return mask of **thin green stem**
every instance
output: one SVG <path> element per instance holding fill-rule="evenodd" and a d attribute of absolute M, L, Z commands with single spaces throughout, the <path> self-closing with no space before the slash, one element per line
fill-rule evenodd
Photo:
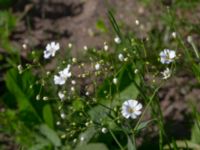
<path fill-rule="evenodd" d="M 110 133 L 113 138 L 121 150 L 124 150 L 123 146 L 122 146 L 112 131 L 113 130 L 109 130 Z"/>

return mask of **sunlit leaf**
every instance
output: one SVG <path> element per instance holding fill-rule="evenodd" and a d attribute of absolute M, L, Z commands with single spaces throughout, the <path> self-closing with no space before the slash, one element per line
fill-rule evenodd
<path fill-rule="evenodd" d="M 60 146 L 61 146 L 61 141 L 56 132 L 47 126 L 47 125 L 44 124 L 40 126 L 39 129 L 41 133 L 45 136 L 46 136 L 46 137 L 53 145 L 57 147 Z"/>
<path fill-rule="evenodd" d="M 108 149 L 104 144 L 98 143 L 92 143 L 88 144 L 86 146 L 86 144 L 78 146 L 75 150 L 108 150 Z"/>

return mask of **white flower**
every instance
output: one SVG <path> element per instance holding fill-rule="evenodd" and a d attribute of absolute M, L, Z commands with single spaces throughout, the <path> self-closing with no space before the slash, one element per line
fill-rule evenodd
<path fill-rule="evenodd" d="M 136 119 L 138 115 L 139 116 L 141 114 L 142 104 L 140 104 L 137 100 L 133 100 L 132 99 L 125 101 L 122 105 L 122 110 L 121 112 L 124 117 L 128 119 L 129 118 Z"/>
<path fill-rule="evenodd" d="M 62 112 L 60 115 L 63 120 L 66 116 L 65 113 Z"/>
<path fill-rule="evenodd" d="M 68 65 L 65 69 L 59 72 L 59 76 L 57 75 L 54 76 L 54 83 L 57 85 L 61 85 L 65 84 L 66 80 L 70 77 L 71 77 L 71 72 L 69 71 L 70 67 L 70 65 Z"/>
<path fill-rule="evenodd" d="M 57 121 L 56 124 L 57 125 L 59 126 L 61 124 L 60 121 Z"/>
<path fill-rule="evenodd" d="M 118 56 L 118 58 L 120 61 L 124 61 L 124 57 L 123 54 L 120 53 Z"/>
<path fill-rule="evenodd" d="M 173 38 L 176 38 L 177 35 L 176 32 L 172 32 L 172 34 L 171 34 Z"/>
<path fill-rule="evenodd" d="M 98 62 L 95 66 L 95 69 L 98 70 L 100 69 L 100 64 Z"/>
<path fill-rule="evenodd" d="M 85 139 L 84 135 L 83 137 L 82 135 L 80 138 L 80 141 L 84 141 Z"/>
<path fill-rule="evenodd" d="M 160 73 L 163 75 L 163 79 L 168 79 L 171 75 L 172 72 L 171 71 L 169 68 L 167 68 L 162 72 Z"/>
<path fill-rule="evenodd" d="M 48 97 L 44 96 L 43 99 L 44 101 L 48 100 Z"/>
<path fill-rule="evenodd" d="M 107 131 L 107 128 L 104 127 L 101 129 L 102 133 L 105 133 L 103 134 L 107 133 L 108 129 Z"/>
<path fill-rule="evenodd" d="M 89 96 L 90 93 L 88 91 L 84 94 L 87 96 Z"/>
<path fill-rule="evenodd" d="M 75 79 L 74 81 L 73 79 L 71 82 L 72 85 L 75 85 L 76 83 Z"/>
<path fill-rule="evenodd" d="M 187 42 L 190 43 L 192 43 L 193 39 L 192 36 L 188 36 L 187 38 Z"/>
<path fill-rule="evenodd" d="M 19 72 L 19 74 L 22 74 L 23 70 L 23 69 L 22 65 L 18 65 L 17 68 Z"/>
<path fill-rule="evenodd" d="M 36 98 L 36 100 L 40 100 L 40 95 L 37 95 Z"/>
<path fill-rule="evenodd" d="M 77 141 L 76 137 L 73 141 L 75 144 Z"/>
<path fill-rule="evenodd" d="M 69 43 L 68 46 L 70 48 L 72 48 L 73 44 L 72 46 L 72 43 Z"/>
<path fill-rule="evenodd" d="M 57 50 L 58 51 L 60 48 L 60 44 L 58 43 L 52 42 L 48 44 L 47 44 L 46 48 L 44 52 L 44 58 L 46 59 L 50 58 L 50 56 L 54 57 Z"/>
<path fill-rule="evenodd" d="M 114 38 L 115 43 L 120 44 L 121 42 L 121 40 L 118 36 Z"/>
<path fill-rule="evenodd" d="M 136 70 L 135 68 L 134 73 L 137 74 L 139 70 L 137 68 Z"/>
<path fill-rule="evenodd" d="M 86 45 L 82 48 L 86 51 L 88 50 L 88 47 Z"/>
<path fill-rule="evenodd" d="M 71 90 L 73 93 L 75 90 L 75 89 L 72 85 Z"/>
<path fill-rule="evenodd" d="M 108 47 L 109 48 L 107 44 L 104 45 L 104 50 L 107 51 L 108 51 Z"/>
<path fill-rule="evenodd" d="M 117 84 L 118 81 L 117 78 L 113 78 L 113 84 Z"/>
<path fill-rule="evenodd" d="M 135 20 L 135 24 L 138 25 L 140 24 L 139 20 Z"/>
<path fill-rule="evenodd" d="M 164 49 L 164 50 L 160 52 L 160 60 L 162 64 L 169 64 L 174 61 L 174 60 L 176 56 L 176 52 L 174 50 Z"/>
<path fill-rule="evenodd" d="M 62 100 L 64 99 L 65 95 L 63 92 L 59 91 L 58 93 L 58 97 Z"/>

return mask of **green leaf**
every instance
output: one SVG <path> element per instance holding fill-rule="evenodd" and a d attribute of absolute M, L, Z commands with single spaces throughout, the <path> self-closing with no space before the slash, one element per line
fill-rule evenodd
<path fill-rule="evenodd" d="M 114 16 L 112 11 L 109 11 L 108 14 L 109 19 L 112 26 L 114 30 L 118 36 L 119 37 L 122 39 L 122 35 L 120 29 Z"/>
<path fill-rule="evenodd" d="M 44 124 L 40 126 L 39 129 L 41 133 L 45 136 L 46 136 L 47 139 L 56 147 L 61 146 L 61 142 L 60 139 L 55 131 L 48 127 L 48 126 Z"/>
<path fill-rule="evenodd" d="M 192 127 L 191 136 L 191 141 L 195 143 L 200 144 L 200 128 L 198 126 L 200 123 L 200 122 L 195 122 L 194 126 Z"/>
<path fill-rule="evenodd" d="M 15 0 L 0 0 L 0 8 L 7 8 L 12 6 L 15 2 Z"/>
<path fill-rule="evenodd" d="M 183 148 L 188 149 L 188 148 L 194 150 L 199 150 L 200 149 L 200 145 L 197 144 L 190 141 L 180 141 L 179 140 L 175 141 L 176 144 L 179 149 Z M 164 148 L 164 150 L 169 150 L 170 149 L 169 145 L 165 145 Z M 170 147 L 174 147 L 174 143 L 169 144 L 172 146 Z"/>
<path fill-rule="evenodd" d="M 136 145 L 134 145 L 133 141 L 132 141 L 130 136 L 128 136 L 128 145 L 127 143 L 128 150 L 136 150 Z M 134 140 L 135 140 L 133 136 L 132 135 L 133 139 Z"/>
<path fill-rule="evenodd" d="M 54 121 L 51 107 L 49 104 L 46 104 L 43 108 L 43 118 L 47 125 L 53 129 L 54 127 L 54 122 L 53 119 Z"/>
<path fill-rule="evenodd" d="M 133 83 L 125 89 L 121 92 L 120 92 L 119 96 L 121 97 L 119 98 L 124 100 L 132 98 L 133 99 L 137 98 L 137 96 L 139 93 L 139 92 L 134 84 Z"/>
<path fill-rule="evenodd" d="M 102 32 L 107 32 L 108 30 L 106 27 L 106 26 L 104 22 L 104 21 L 99 19 L 96 23 L 96 28 L 100 30 Z"/>
<path fill-rule="evenodd" d="M 100 122 L 100 118 L 101 119 L 108 117 L 107 115 L 109 111 L 109 110 L 101 106 L 97 106 L 93 107 L 93 108 L 89 110 L 88 114 L 90 115 L 92 120 L 94 120 L 98 122 Z"/>
<path fill-rule="evenodd" d="M 107 77 L 109 78 L 105 79 L 103 85 L 98 88 L 97 92 L 97 96 L 100 98 L 104 98 L 107 94 L 104 94 L 104 91 L 106 91 L 111 95 L 109 96 L 114 96 L 118 97 L 120 95 L 116 95 L 116 93 L 121 93 L 119 94 L 123 97 L 130 98 L 136 98 L 138 94 L 138 91 L 133 82 L 133 78 L 138 85 L 140 82 L 140 80 L 138 76 L 134 75 L 132 66 L 131 64 L 127 64 L 123 66 L 122 67 L 117 77 L 119 81 L 118 85 L 117 86 L 113 84 L 112 79 L 113 81 L 113 77 Z M 128 76 L 129 73 L 130 75 L 131 73 L 132 77 Z M 128 89 L 126 88 L 129 87 Z M 128 94 L 127 96 L 125 95 Z"/>
<path fill-rule="evenodd" d="M 9 91 L 14 97 L 16 99 L 19 110 L 25 112 L 25 111 L 32 112 L 33 115 L 39 120 L 40 120 L 40 118 L 35 109 L 30 101 L 31 97 L 33 94 L 33 90 L 28 87 L 34 82 L 34 81 L 33 77 L 30 72 L 26 72 L 22 75 L 19 75 L 18 71 L 14 69 L 9 69 L 11 70 L 7 71 L 5 78 L 6 86 Z"/>
<path fill-rule="evenodd" d="M 78 99 L 72 102 L 74 103 L 72 104 L 74 109 L 78 111 L 84 108 L 84 105 L 82 101 L 80 100 L 82 99 Z"/>
<path fill-rule="evenodd" d="M 20 79 L 19 75 L 18 77 L 18 72 L 16 70 L 12 69 L 8 71 L 5 77 L 5 79 L 6 85 L 9 91 L 14 95 L 17 100 L 19 109 L 21 110 L 26 109 L 32 105 L 30 104 L 28 99 L 25 93 L 23 92 L 21 87 L 19 87 L 19 83 L 18 82 Z"/>
<path fill-rule="evenodd" d="M 50 141 L 43 136 L 38 134 L 39 133 L 34 132 L 30 133 L 34 136 L 35 141 L 34 145 L 30 146 L 31 147 L 27 150 L 41 150 L 45 149 L 45 150 L 48 148 L 46 147 L 51 147 L 52 145 Z"/>
<path fill-rule="evenodd" d="M 87 144 L 92 138 L 95 134 L 96 133 L 96 129 L 93 127 L 92 127 L 88 129 L 84 132 L 80 134 L 79 139 L 82 137 L 85 139 L 79 143 L 81 144 L 78 145 L 82 145 L 83 143 Z"/>
<path fill-rule="evenodd" d="M 135 130 L 138 131 L 139 131 L 145 128 L 148 124 L 152 122 L 154 120 L 147 120 L 149 121 L 142 122 L 139 124 Z"/>
<path fill-rule="evenodd" d="M 86 146 L 86 144 L 78 146 L 75 150 L 108 150 L 108 149 L 104 144 L 98 143 L 92 143 L 88 144 Z"/>

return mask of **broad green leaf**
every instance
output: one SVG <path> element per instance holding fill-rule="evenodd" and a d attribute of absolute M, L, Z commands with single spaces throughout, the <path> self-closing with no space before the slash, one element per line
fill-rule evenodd
<path fill-rule="evenodd" d="M 29 88 L 33 81 L 33 77 L 30 73 L 26 72 L 22 75 L 19 75 L 18 71 L 14 69 L 10 69 L 6 74 L 5 78 L 6 86 L 9 91 L 14 97 L 16 99 L 19 110 L 25 112 L 25 111 L 32 112 L 33 116 L 34 114 L 39 120 L 40 118 L 32 104 L 31 105 L 30 99 L 33 94 L 33 90 Z"/>
<path fill-rule="evenodd" d="M 108 117 L 107 115 L 109 111 L 109 110 L 101 106 L 96 106 L 92 108 L 88 111 L 90 112 L 88 112 L 91 117 L 91 119 L 96 121 L 99 122 L 101 118 L 102 119 Z"/>
<path fill-rule="evenodd" d="M 34 136 L 35 140 L 35 144 L 31 146 L 30 146 L 28 150 L 40 150 L 47 149 L 47 147 L 51 147 L 52 145 L 50 141 L 46 138 L 44 136 L 37 134 L 39 133 L 34 132 L 30 133 Z"/>
<path fill-rule="evenodd" d="M 127 99 L 131 99 L 129 98 L 133 99 L 137 98 L 137 96 L 139 93 L 137 89 L 133 83 L 130 85 L 125 89 L 121 92 L 120 93 L 119 95 L 120 99 L 126 100 Z"/>
<path fill-rule="evenodd" d="M 111 95 L 109 96 L 114 96 L 118 97 L 120 92 L 121 97 L 136 98 L 138 94 L 138 91 L 133 82 L 134 79 L 137 84 L 141 83 L 139 77 L 134 74 L 133 71 L 132 66 L 131 64 L 127 64 L 123 66 L 122 67 L 117 77 L 119 82 L 117 86 L 113 84 L 113 77 L 108 77 L 108 78 L 104 80 L 103 84 L 99 88 L 97 91 L 98 94 L 96 95 L 100 98 L 104 98 L 107 94 L 105 96 L 104 91 L 106 91 Z M 129 74 L 133 75 L 130 78 Z M 127 88 L 128 87 L 130 88 Z"/>
<path fill-rule="evenodd" d="M 200 128 L 198 126 L 197 121 L 192 128 L 191 135 L 191 141 L 195 143 L 200 144 Z M 200 125 L 200 122 L 198 122 L 199 123 Z"/>
<path fill-rule="evenodd" d="M 88 144 L 86 146 L 86 144 L 78 146 L 75 150 L 108 150 L 108 148 L 106 147 L 107 146 L 101 143 L 92 143 Z"/>
<path fill-rule="evenodd" d="M 109 128 L 114 130 L 117 127 L 115 122 L 110 118 L 108 117 L 109 111 L 110 110 L 102 106 L 96 106 L 94 107 L 88 112 L 92 119 L 93 120 L 96 122 L 101 123 L 107 124 Z M 108 103 L 107 106 L 108 107 L 109 107 Z"/>
<path fill-rule="evenodd" d="M 192 142 L 190 141 L 181 141 L 177 140 L 179 141 L 175 141 L 176 144 L 179 149 L 182 149 L 180 148 L 184 149 L 183 148 L 188 149 L 188 148 L 194 150 L 199 150 L 200 149 L 200 145 Z M 170 150 L 170 149 L 169 145 L 165 145 L 164 148 L 164 150 Z M 172 148 L 174 145 L 173 143 L 170 144 Z"/>
<path fill-rule="evenodd" d="M 80 134 L 79 139 L 82 138 L 84 138 L 84 140 L 80 142 L 80 144 L 81 146 L 84 142 L 86 144 L 87 143 L 91 140 L 94 135 L 95 135 L 96 131 L 94 127 L 90 127 L 92 128 L 89 128 L 84 132 Z"/>
<path fill-rule="evenodd" d="M 47 125 L 44 124 L 40 126 L 39 129 L 41 133 L 45 136 L 46 136 L 47 139 L 56 147 L 61 146 L 61 141 L 56 132 L 47 126 Z"/>
<path fill-rule="evenodd" d="M 46 143 L 39 143 L 41 144 L 37 144 L 29 148 L 28 150 L 42 150 L 47 149 L 45 148 L 49 145 Z"/>
<path fill-rule="evenodd" d="M 133 145 L 136 143 L 133 143 L 133 140 L 135 140 L 133 136 L 133 138 L 132 141 L 130 136 L 126 137 L 128 138 L 128 145 L 127 143 L 128 150 L 136 150 L 136 145 Z"/>
<path fill-rule="evenodd" d="M 46 104 L 43 108 L 43 118 L 47 125 L 53 129 L 54 127 L 54 122 L 53 119 L 54 121 L 51 107 L 49 104 Z"/>
<path fill-rule="evenodd" d="M 19 78 L 18 73 L 16 70 L 12 69 L 8 71 L 5 77 L 5 79 L 6 85 L 9 91 L 14 95 L 17 100 L 19 109 L 21 110 L 26 109 L 32 105 L 30 104 L 28 99 L 25 93 L 24 93 L 19 85 L 18 81 L 20 80 L 20 76 Z"/>

